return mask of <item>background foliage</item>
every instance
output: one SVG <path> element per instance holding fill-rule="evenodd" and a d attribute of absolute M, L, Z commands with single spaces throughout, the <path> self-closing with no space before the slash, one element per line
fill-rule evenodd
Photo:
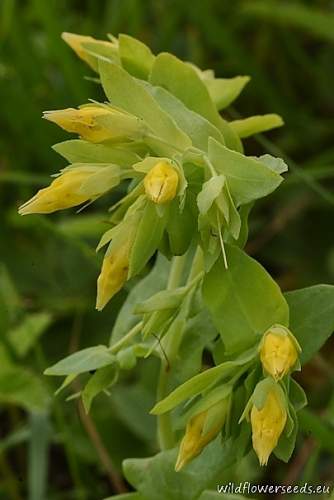
<path fill-rule="evenodd" d="M 334 70 L 334 12 L 332 3 L 324 0 L 302 1 L 255 0 L 251 2 L 221 0 L 182 2 L 175 0 L 15 0 L 3 0 L 0 4 L 0 99 L 1 103 L 0 170 L 1 211 L 0 268 L 0 407 L 1 430 L 0 453 L 0 499 L 103 499 L 114 492 L 115 474 L 124 458 L 147 456 L 156 452 L 154 418 L 147 414 L 154 401 L 153 389 L 157 366 L 153 361 L 142 363 L 113 389 L 110 395 L 101 395 L 94 402 L 88 420 L 77 401 L 65 402 L 65 397 L 76 391 L 77 387 L 52 399 L 57 381 L 41 375 L 44 369 L 68 353 L 93 344 L 106 343 L 126 292 L 119 293 L 101 314 L 94 310 L 95 284 L 100 262 L 94 251 L 99 235 L 106 225 L 102 214 L 103 202 L 96 203 L 77 218 L 74 211 L 46 217 L 19 218 L 16 207 L 48 181 L 50 173 L 60 170 L 62 160 L 50 149 L 51 145 L 66 138 L 66 133 L 40 119 L 42 111 L 77 105 L 91 98 L 102 98 L 100 87 L 83 77 L 89 72 L 59 37 L 63 30 L 104 38 L 105 33 L 125 32 L 143 40 L 155 52 L 167 50 L 204 68 L 213 68 L 219 76 L 251 75 L 252 79 L 234 108 L 226 110 L 231 118 L 274 111 L 284 117 L 286 127 L 246 142 L 246 154 L 261 154 L 266 151 L 286 158 L 291 170 L 280 189 L 268 199 L 259 203 L 251 218 L 250 242 L 247 249 L 269 269 L 285 291 L 321 282 L 334 283 L 334 245 L 332 227 L 334 200 L 333 190 L 334 152 L 332 141 L 334 102 L 333 98 Z M 318 356 L 307 364 L 298 379 L 308 394 L 309 407 L 300 414 L 301 430 L 292 460 L 287 466 L 272 459 L 267 469 L 260 469 L 252 454 L 237 468 L 222 470 L 220 482 L 237 481 L 292 483 L 301 482 L 330 483 L 334 476 L 334 402 L 333 341 L 329 341 Z"/>

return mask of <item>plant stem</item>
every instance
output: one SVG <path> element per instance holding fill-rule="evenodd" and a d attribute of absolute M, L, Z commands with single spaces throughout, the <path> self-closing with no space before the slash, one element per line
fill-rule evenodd
<path fill-rule="evenodd" d="M 195 253 L 193 260 L 192 266 L 189 274 L 187 282 L 189 283 L 193 281 L 200 273 L 202 273 L 204 265 L 203 256 L 203 252 L 200 246 L 198 246 Z"/>
<path fill-rule="evenodd" d="M 81 400 L 78 403 L 78 409 L 80 418 L 88 436 L 96 451 L 100 461 L 103 466 L 106 473 L 112 486 L 116 492 L 120 494 L 128 492 L 126 485 L 121 476 L 116 470 L 112 460 L 91 417 L 86 413 Z M 79 385 L 76 386 L 79 388 Z"/>
<path fill-rule="evenodd" d="M 72 481 L 75 488 L 78 500 L 86 500 L 87 497 L 84 486 L 81 479 L 80 468 L 75 454 L 71 445 L 71 441 L 72 437 L 70 432 L 68 430 L 68 426 L 66 422 L 66 418 L 64 415 L 63 410 L 57 398 L 54 398 L 53 405 L 54 414 L 57 426 L 61 434 L 63 447 Z M 48 365 L 48 363 L 44 354 L 41 344 L 36 344 L 34 350 L 36 359 L 40 372 L 42 373 Z"/>
<path fill-rule="evenodd" d="M 139 333 L 142 328 L 143 324 L 143 321 L 140 321 L 125 335 L 118 341 L 114 343 L 116 344 L 111 345 L 109 349 L 111 353 L 115 354 L 134 337 Z"/>
<path fill-rule="evenodd" d="M 173 339 L 170 337 L 165 339 L 165 351 L 168 362 L 164 360 L 161 361 L 160 375 L 157 390 L 157 399 L 158 401 L 162 399 L 166 396 L 168 389 L 169 376 L 170 368 L 172 347 Z M 158 440 L 161 450 L 168 449 L 174 447 L 175 442 L 170 413 L 166 413 L 158 416 Z M 169 276 L 167 287 L 168 290 L 175 288 L 180 284 L 184 267 L 188 254 L 184 254 L 186 255 L 174 257 L 173 260 Z"/>
<path fill-rule="evenodd" d="M 175 288 L 180 285 L 181 280 L 185 262 L 187 254 L 186 254 L 182 256 L 177 256 L 173 258 L 173 260 L 171 268 L 167 285 L 167 290 L 171 290 Z"/>
<path fill-rule="evenodd" d="M 162 450 L 173 448 L 175 444 L 175 440 L 171 420 L 171 416 L 169 412 L 167 412 L 158 416 L 158 440 L 161 451 Z M 162 360 L 159 379 L 157 391 L 157 400 L 159 401 L 164 398 L 167 393 L 168 385 L 168 368 L 166 362 Z"/>
<path fill-rule="evenodd" d="M 86 414 L 82 401 L 78 400 L 78 410 L 80 418 L 88 437 L 96 451 L 98 457 L 108 477 L 112 487 L 117 493 L 122 493 L 127 492 L 127 488 L 123 479 L 114 466 L 112 459 L 109 454 L 96 427 L 94 422 L 89 414 Z M 70 342 L 70 352 L 73 352 L 77 350 L 82 326 L 82 316 L 79 312 L 74 320 Z M 82 388 L 79 380 L 74 380 L 72 384 L 76 392 L 81 392 Z"/>

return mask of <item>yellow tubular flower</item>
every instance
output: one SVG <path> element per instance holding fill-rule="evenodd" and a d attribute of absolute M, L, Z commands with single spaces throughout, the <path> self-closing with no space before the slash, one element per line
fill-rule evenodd
<path fill-rule="evenodd" d="M 147 173 L 144 179 L 144 186 L 147 197 L 156 204 L 162 204 L 170 201 L 175 198 L 179 182 L 179 177 L 177 171 L 166 161 L 160 161 Z"/>
<path fill-rule="evenodd" d="M 267 395 L 263 408 L 258 409 L 254 404 L 251 411 L 252 439 L 253 447 L 258 457 L 261 466 L 267 465 L 268 460 L 271 453 L 277 445 L 280 436 L 284 429 L 287 418 L 287 413 L 277 392 L 275 389 L 271 389 Z"/>
<path fill-rule="evenodd" d="M 110 130 L 99 123 L 96 118 L 103 116 L 107 116 L 117 112 L 111 109 L 110 110 L 101 106 L 89 106 L 78 109 L 70 108 L 62 110 L 46 111 L 43 116 L 43 118 L 55 123 L 66 131 L 76 133 L 86 140 L 97 143 L 112 139 L 114 135 Z"/>
<path fill-rule="evenodd" d="M 199 413 L 190 419 L 186 427 L 186 431 L 180 445 L 178 457 L 176 462 L 175 469 L 177 471 L 181 470 L 186 464 L 201 453 L 205 446 L 215 438 L 221 430 L 224 425 L 229 405 L 229 399 L 224 399 L 210 408 L 204 411 Z"/>
<path fill-rule="evenodd" d="M 114 250 L 112 249 L 110 253 L 105 256 L 102 266 L 100 274 L 97 281 L 97 292 L 96 309 L 101 311 L 109 301 L 123 286 L 127 279 L 129 263 L 130 242 L 128 240 L 124 245 L 120 246 Z"/>
<path fill-rule="evenodd" d="M 91 169 L 70 169 L 59 176 L 47 187 L 38 191 L 36 195 L 19 208 L 19 215 L 25 215 L 37 213 L 42 214 L 46 214 L 76 206 L 82 204 L 90 199 L 89 195 L 80 193 L 80 189 L 82 185 L 93 173 Z"/>
<path fill-rule="evenodd" d="M 260 357 L 263 367 L 276 381 L 284 377 L 295 364 L 298 358 L 297 343 L 290 332 L 283 327 L 278 326 L 274 326 L 267 331 L 264 336 L 260 350 Z"/>

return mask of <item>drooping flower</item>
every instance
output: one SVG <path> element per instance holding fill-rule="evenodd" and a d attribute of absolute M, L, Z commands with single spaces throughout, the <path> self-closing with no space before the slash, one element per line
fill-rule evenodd
<path fill-rule="evenodd" d="M 146 195 L 150 200 L 157 204 L 162 204 L 170 201 L 174 199 L 177 193 L 177 189 L 179 184 L 179 177 L 177 172 L 173 166 L 166 161 L 159 161 L 156 165 L 149 170 L 144 179 L 144 184 Z"/>
<path fill-rule="evenodd" d="M 124 129 L 124 120 L 127 124 L 131 121 L 132 129 L 134 122 L 132 116 L 110 107 L 99 106 L 95 105 L 88 105 L 78 109 L 72 108 L 61 110 L 46 111 L 43 115 L 44 118 L 55 123 L 66 131 L 76 133 L 84 139 L 94 143 L 98 143 L 108 140 L 125 138 L 127 132 L 132 132 Z M 110 120 L 107 124 L 102 121 L 102 118 Z"/>
<path fill-rule="evenodd" d="M 260 348 L 260 357 L 263 367 L 276 381 L 284 377 L 295 364 L 298 358 L 298 352 L 300 348 L 296 340 L 288 329 L 279 325 L 273 325 L 264 335 Z"/>
<path fill-rule="evenodd" d="M 287 418 L 287 412 L 280 394 L 281 389 L 277 387 L 269 390 L 264 403 L 260 409 L 254 403 L 251 410 L 252 439 L 253 447 L 258 457 L 261 466 L 266 465 L 270 455 L 276 446 L 285 426 Z"/>
<path fill-rule="evenodd" d="M 80 170 L 72 169 L 58 177 L 47 187 L 38 191 L 35 196 L 22 205 L 19 209 L 20 215 L 27 215 L 36 213 L 43 214 L 51 213 L 60 210 L 76 206 L 88 201 L 89 197 L 85 194 L 80 193 L 80 188 L 84 181 L 88 179 L 92 172 L 85 170 Z"/>
<path fill-rule="evenodd" d="M 130 239 L 115 248 L 111 247 L 111 251 L 106 253 L 103 262 L 100 274 L 97 281 L 97 292 L 96 309 L 101 311 L 109 301 L 123 286 L 127 279 L 129 266 Z"/>
<path fill-rule="evenodd" d="M 204 411 L 197 414 L 189 420 L 186 427 L 186 431 L 180 445 L 179 452 L 175 468 L 176 471 L 181 470 L 187 463 L 200 454 L 207 444 L 213 440 L 221 430 L 225 423 L 227 414 L 229 409 L 230 402 L 230 398 L 225 398 Z"/>
<path fill-rule="evenodd" d="M 115 166 L 93 166 L 86 165 L 80 166 L 69 167 L 63 170 L 60 175 L 55 178 L 48 187 L 41 189 L 28 201 L 19 207 L 19 215 L 27 215 L 36 213 L 41 214 L 48 214 L 56 211 L 73 207 L 97 198 L 116 185 L 120 183 L 119 167 Z"/>

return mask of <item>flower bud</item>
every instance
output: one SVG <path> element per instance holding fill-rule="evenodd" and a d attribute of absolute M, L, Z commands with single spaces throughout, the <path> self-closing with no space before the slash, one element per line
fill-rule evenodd
<path fill-rule="evenodd" d="M 127 280 L 129 264 L 129 258 L 130 246 L 129 241 L 124 244 L 119 246 L 115 249 L 112 248 L 110 252 L 104 258 L 100 274 L 97 281 L 97 292 L 96 309 L 101 311 L 109 301 L 122 287 Z"/>
<path fill-rule="evenodd" d="M 147 173 L 144 179 L 144 186 L 147 197 L 156 204 L 160 204 L 168 202 L 175 198 L 179 182 L 179 177 L 177 171 L 166 161 L 160 161 Z"/>
<path fill-rule="evenodd" d="M 117 53 L 118 50 L 116 44 L 109 41 L 97 40 L 90 36 L 87 36 L 64 32 L 62 35 L 63 40 L 69 45 L 79 58 L 86 62 L 90 66 L 94 69 L 97 69 L 96 64 L 94 64 L 95 58 L 82 44 L 89 43 L 94 43 L 97 47 L 101 47 L 108 51 Z"/>
<path fill-rule="evenodd" d="M 284 327 L 278 325 L 270 328 L 264 335 L 260 348 L 260 357 L 263 367 L 276 381 L 284 377 L 295 364 L 298 357 L 299 346 L 296 340 L 290 332 Z"/>
<path fill-rule="evenodd" d="M 180 445 L 179 452 L 175 468 L 176 471 L 181 470 L 187 463 L 200 454 L 207 444 L 213 440 L 221 430 L 224 425 L 229 407 L 230 399 L 226 398 L 215 404 L 208 409 L 199 413 L 190 419 L 186 427 L 186 431 Z"/>
<path fill-rule="evenodd" d="M 287 418 L 287 412 L 279 393 L 280 389 L 271 388 L 268 392 L 263 407 L 258 409 L 254 403 L 251 412 L 252 438 L 253 447 L 258 457 L 261 466 L 267 464 L 270 455 L 276 446 L 285 426 Z"/>
<path fill-rule="evenodd" d="M 22 215 L 35 214 L 33 213 L 45 214 L 72 207 L 79 205 L 91 199 L 90 195 L 86 193 L 81 193 L 80 189 L 83 184 L 90 176 L 94 175 L 99 167 L 93 168 L 71 168 L 67 170 L 62 174 L 55 178 L 49 186 L 38 191 L 34 197 L 33 197 L 19 208 L 19 214 Z"/>
<path fill-rule="evenodd" d="M 99 118 L 115 115 L 122 115 L 122 113 L 111 108 L 100 106 L 91 106 L 86 106 L 78 109 L 70 108 L 62 110 L 46 111 L 43 116 L 46 119 L 57 124 L 59 126 L 69 132 L 77 133 L 79 135 L 84 139 L 94 143 L 97 143 L 113 139 L 118 138 L 119 134 L 118 130 L 113 130 L 99 122 Z"/>

